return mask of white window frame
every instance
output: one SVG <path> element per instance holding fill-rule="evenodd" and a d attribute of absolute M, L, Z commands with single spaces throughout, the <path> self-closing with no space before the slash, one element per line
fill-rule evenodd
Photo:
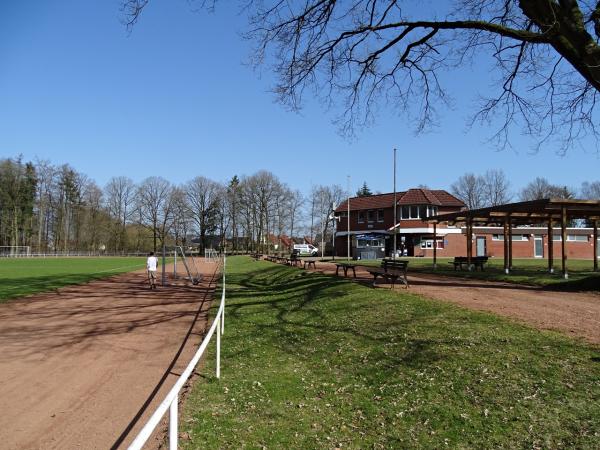
<path fill-rule="evenodd" d="M 357 223 L 364 223 L 365 221 L 365 211 L 363 210 L 359 210 L 361 211 L 358 211 Z"/>
<path fill-rule="evenodd" d="M 425 250 L 429 249 L 433 249 L 433 239 L 422 239 L 420 244 L 420 248 Z M 436 239 L 436 249 L 440 250 L 440 249 L 444 250 L 443 244 L 443 240 L 439 239 Z"/>
<path fill-rule="evenodd" d="M 587 235 L 580 235 L 568 234 L 567 237 L 567 242 L 574 242 L 587 243 L 588 241 L 589 240 Z M 579 237 L 583 238 L 585 239 L 576 239 Z"/>
<path fill-rule="evenodd" d="M 512 237 L 512 241 L 515 242 L 524 242 L 529 241 L 529 236 L 525 234 L 513 234 Z M 492 234 L 492 241 L 504 241 L 504 235 L 502 234 Z M 519 237 L 520 235 L 520 238 L 516 238 Z"/>
<path fill-rule="evenodd" d="M 378 209 L 377 212 L 377 222 L 380 223 L 384 222 L 385 216 L 385 214 L 384 209 Z M 379 214 L 381 211 L 381 219 Z"/>

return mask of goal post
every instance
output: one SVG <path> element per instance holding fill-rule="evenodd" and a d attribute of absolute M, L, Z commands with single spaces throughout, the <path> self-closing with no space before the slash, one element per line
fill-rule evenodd
<path fill-rule="evenodd" d="M 0 246 L 0 257 L 30 257 L 31 255 L 30 246 Z"/>
<path fill-rule="evenodd" d="M 219 261 L 220 257 L 219 252 L 214 249 L 210 248 L 212 249 L 205 249 L 205 261 L 207 262 L 214 263 Z"/>
<path fill-rule="evenodd" d="M 177 279 L 177 264 L 180 263 L 185 269 L 187 276 L 186 278 L 190 280 L 195 286 L 199 283 L 202 277 L 197 268 L 193 256 L 188 259 L 182 246 L 176 246 L 172 247 L 163 247 L 163 261 L 166 261 L 167 255 L 173 255 L 174 261 L 174 278 Z"/>

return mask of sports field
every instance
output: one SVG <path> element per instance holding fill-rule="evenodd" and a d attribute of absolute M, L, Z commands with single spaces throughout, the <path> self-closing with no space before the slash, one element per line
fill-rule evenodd
<path fill-rule="evenodd" d="M 185 448 L 568 448 L 597 449 L 600 436 L 600 349 L 555 332 L 540 331 L 492 314 L 473 311 L 401 290 L 375 289 L 341 278 L 265 262 L 255 262 L 245 257 L 228 259 L 227 322 L 221 353 L 221 381 L 198 382 L 184 409 Z M 207 372 L 212 371 L 213 355 L 207 357 Z"/>
<path fill-rule="evenodd" d="M 95 258 L 79 257 L 61 257 L 59 258 L 0 258 L 0 303 L 9 299 L 60 288 L 69 285 L 85 283 L 91 280 L 105 278 L 117 274 L 145 268 L 145 257 L 99 257 Z"/>

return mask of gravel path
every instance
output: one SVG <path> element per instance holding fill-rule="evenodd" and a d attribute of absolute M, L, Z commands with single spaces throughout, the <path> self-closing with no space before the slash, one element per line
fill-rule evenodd
<path fill-rule="evenodd" d="M 206 329 L 207 311 L 212 300 L 218 270 L 216 264 L 201 263 L 198 268 L 204 279 L 197 287 L 182 279 L 169 286 L 149 291 L 144 271 L 134 272 L 9 302 L 0 306 L 0 446 L 4 449 L 104 449 L 125 447 L 169 390 L 195 351 Z"/>

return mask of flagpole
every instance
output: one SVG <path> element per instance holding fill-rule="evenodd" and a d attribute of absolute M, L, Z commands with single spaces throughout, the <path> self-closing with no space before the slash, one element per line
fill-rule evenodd
<path fill-rule="evenodd" d="M 394 231 L 393 240 L 393 251 L 392 258 L 394 261 L 396 257 L 397 245 L 397 231 L 396 227 L 398 218 L 397 217 L 397 204 L 396 181 L 396 155 L 397 151 L 395 147 L 393 150 L 393 177 L 394 199 L 394 210 L 393 233 Z"/>
<path fill-rule="evenodd" d="M 347 189 L 348 193 L 347 206 L 347 259 L 349 262 L 350 258 L 350 177 L 348 174 L 347 179 Z"/>

